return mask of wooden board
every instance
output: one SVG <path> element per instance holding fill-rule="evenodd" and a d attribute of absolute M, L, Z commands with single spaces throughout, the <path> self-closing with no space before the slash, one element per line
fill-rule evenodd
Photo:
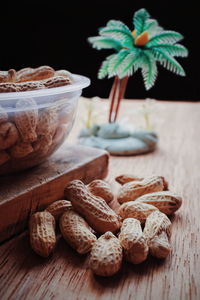
<path fill-rule="evenodd" d="M 63 199 L 64 186 L 71 180 L 76 179 L 80 179 L 87 183 L 96 178 L 103 178 L 107 175 L 108 167 L 108 156 L 107 152 L 77 145 L 64 144 L 55 154 L 42 164 L 29 170 L 16 175 L 0 177 L 0 242 L 23 230 L 27 224 L 27 220 L 32 212 L 42 209 L 54 201 L 59 199 Z"/>
<path fill-rule="evenodd" d="M 62 300 L 133 300 L 200 300 L 200 257 L 199 253 L 200 245 L 200 200 L 200 174 L 199 170 L 200 162 L 199 122 L 200 118 L 200 103 L 193 103 L 159 102 L 156 109 L 156 128 L 160 135 L 159 147 L 155 152 L 150 154 L 130 157 L 110 157 L 109 172 L 107 179 L 111 182 L 116 194 L 120 185 L 114 182 L 114 177 L 122 173 L 132 173 L 142 177 L 153 173 L 165 176 L 169 182 L 170 189 L 183 196 L 183 205 L 173 218 L 172 237 L 171 241 L 173 250 L 171 255 L 166 260 L 162 261 L 151 258 L 139 265 L 124 263 L 121 272 L 111 278 L 100 278 L 93 276 L 88 268 L 88 256 L 77 255 L 63 240 L 59 239 L 55 252 L 49 259 L 39 258 L 30 248 L 28 235 L 25 233 L 3 244 L 0 248 L 0 299 L 20 299 L 47 300 L 51 299 Z M 132 112 L 137 110 L 142 102 L 138 101 L 128 101 L 122 103 L 121 117 L 130 113 L 131 120 L 136 120 L 132 116 Z M 81 125 L 78 120 L 71 135 L 70 140 L 74 142 Z M 117 209 L 117 203 L 113 201 L 113 207 Z"/>

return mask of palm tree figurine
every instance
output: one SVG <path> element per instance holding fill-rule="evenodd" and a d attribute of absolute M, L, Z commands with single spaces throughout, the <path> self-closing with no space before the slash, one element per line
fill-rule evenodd
<path fill-rule="evenodd" d="M 133 17 L 134 30 L 132 32 L 122 21 L 110 20 L 107 25 L 99 30 L 99 36 L 95 37 L 91 37 L 87 40 L 92 44 L 93 48 L 99 49 L 114 49 L 115 53 L 107 57 L 103 62 L 98 73 L 98 78 L 102 79 L 107 76 L 110 78 L 115 77 L 113 85 L 110 94 L 111 103 L 109 117 L 109 122 L 116 121 L 120 102 L 124 96 L 128 79 L 129 77 L 139 69 L 141 70 L 146 90 L 149 90 L 154 84 L 158 74 L 157 62 L 167 69 L 177 74 L 185 77 L 185 73 L 182 67 L 174 57 L 186 57 L 188 53 L 187 49 L 183 46 L 176 43 L 184 38 L 180 33 L 173 31 L 166 31 L 158 25 L 158 22 L 154 19 L 152 19 L 146 9 L 141 9 L 136 11 Z M 115 112 L 113 112 L 114 106 L 115 108 Z"/>
<path fill-rule="evenodd" d="M 144 83 L 145 89 L 148 90 L 154 85 L 158 74 L 157 63 L 161 64 L 164 68 L 177 74 L 178 75 L 185 76 L 184 70 L 175 57 L 185 57 L 189 54 L 187 50 L 182 44 L 176 43 L 184 38 L 181 34 L 175 31 L 167 31 L 162 28 L 155 19 L 152 19 L 146 9 L 141 9 L 136 11 L 133 17 L 133 23 L 134 29 L 132 32 L 122 21 L 110 20 L 106 25 L 106 26 L 99 29 L 99 36 L 87 38 L 92 45 L 93 48 L 99 49 L 112 49 L 116 52 L 106 57 L 101 66 L 98 73 L 98 78 L 102 79 L 106 77 L 110 78 L 114 76 L 114 81 L 109 96 L 110 102 L 109 123 L 114 123 L 117 119 L 120 103 L 125 94 L 127 84 L 129 77 L 135 73 L 139 68 L 141 71 Z"/>

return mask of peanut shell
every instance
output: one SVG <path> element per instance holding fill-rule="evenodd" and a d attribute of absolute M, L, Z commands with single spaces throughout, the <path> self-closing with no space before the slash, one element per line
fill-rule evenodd
<path fill-rule="evenodd" d="M 162 212 L 168 215 L 170 215 L 172 214 L 179 209 L 182 203 L 182 198 L 179 196 L 169 191 L 162 191 L 160 192 L 150 193 L 142 196 L 136 199 L 136 202 L 144 203 L 153 205 L 159 209 Z"/>
<path fill-rule="evenodd" d="M 66 85 L 71 84 L 71 80 L 70 79 L 63 76 L 55 76 L 48 79 L 44 80 L 43 79 L 43 83 L 46 88 L 53 88 L 62 86 Z"/>
<path fill-rule="evenodd" d="M 146 219 L 153 211 L 158 210 L 155 206 L 149 204 L 143 203 L 138 203 L 137 200 L 135 201 L 131 201 L 123 203 L 119 208 L 118 213 L 122 219 L 123 220 L 127 218 L 134 218 L 138 220 L 143 224 L 145 223 Z"/>
<path fill-rule="evenodd" d="M 116 181 L 120 184 L 123 185 L 126 183 L 133 181 L 139 181 L 145 179 L 140 177 L 139 177 L 128 174 L 123 174 L 121 175 L 116 177 L 115 180 Z"/>
<path fill-rule="evenodd" d="M 113 193 L 112 192 L 111 187 L 107 182 L 103 180 L 97 179 L 98 180 L 94 180 L 87 185 L 88 188 L 90 192 L 94 195 L 102 198 L 108 203 L 112 201 L 114 197 Z"/>
<path fill-rule="evenodd" d="M 48 66 L 41 66 L 37 68 L 25 68 L 18 71 L 16 75 L 17 76 L 16 81 L 19 82 L 31 81 L 40 80 L 46 79 L 51 77 L 54 76 L 55 73 L 54 69 Z"/>
<path fill-rule="evenodd" d="M 149 250 L 145 236 L 143 234 L 140 222 L 139 220 L 132 218 L 128 218 L 123 221 L 119 236 L 118 237 L 121 244 L 124 250 L 126 259 L 130 262 L 134 264 L 138 264 L 142 262 L 147 258 L 148 254 L 148 250 Z"/>
<path fill-rule="evenodd" d="M 78 213 L 71 209 L 67 209 L 61 217 L 59 222 L 60 226 L 61 233 L 64 239 L 68 242 L 70 246 L 76 250 L 79 254 L 84 254 L 88 253 L 91 249 L 96 240 L 96 236 L 92 233 L 92 230 L 87 223 Z"/>
<path fill-rule="evenodd" d="M 149 193 L 156 192 L 164 190 L 165 186 L 164 184 L 163 177 L 159 176 L 154 176 L 147 178 L 140 181 L 132 181 L 125 184 L 120 188 L 118 196 L 118 203 L 122 203 L 134 200 L 142 195 Z"/>
<path fill-rule="evenodd" d="M 55 220 L 53 216 L 48 212 L 37 212 L 31 216 L 29 223 L 30 239 L 31 246 L 34 251 L 41 256 L 46 257 L 48 257 L 53 250 L 54 250 L 56 243 L 55 224 Z"/>
<path fill-rule="evenodd" d="M 122 248 L 118 239 L 110 232 L 106 232 L 101 236 L 99 238 L 94 244 L 91 251 L 89 261 L 89 266 L 93 272 L 97 275 L 102 276 L 111 276 L 118 272 L 120 270 L 122 262 L 123 255 Z"/>
<path fill-rule="evenodd" d="M 146 221 L 143 233 L 147 240 L 149 246 L 150 252 L 152 255 L 158 258 L 166 258 L 169 253 L 170 253 L 171 249 L 170 243 L 169 242 L 171 235 L 171 223 L 167 216 L 163 213 L 158 210 L 153 212 L 152 212 L 148 217 Z"/>
<path fill-rule="evenodd" d="M 25 143 L 34 142 L 37 138 L 36 129 L 38 122 L 38 111 L 36 101 L 30 98 L 17 100 L 16 107 L 19 111 L 15 112 L 15 117 L 14 115 L 15 123 L 20 133 L 21 137 L 21 138 Z"/>
<path fill-rule="evenodd" d="M 25 157 L 31 153 L 33 152 L 33 148 L 31 144 L 30 143 L 20 142 L 19 143 L 15 145 L 10 148 L 9 147 L 9 152 L 12 158 L 21 158 Z"/>
<path fill-rule="evenodd" d="M 5 122 L 5 123 L 0 124 L 0 150 L 4 150 L 7 149 L 12 146 L 16 143 L 19 137 L 18 131 L 16 127 L 13 123 L 9 122 Z"/>
<path fill-rule="evenodd" d="M 79 180 L 74 180 L 68 184 L 68 185 L 65 189 L 65 197 L 71 201 L 72 205 L 76 211 L 83 215 L 91 227 L 96 231 L 100 233 L 104 233 L 107 231 L 115 232 L 119 230 L 121 223 L 117 215 L 108 205 L 105 200 L 90 193 L 87 187 Z"/>
<path fill-rule="evenodd" d="M 70 201 L 66 200 L 59 200 L 54 202 L 48 206 L 46 206 L 48 207 L 44 210 L 47 211 L 53 215 L 55 219 L 56 219 L 60 218 L 63 213 L 69 209 L 72 209 L 72 206 Z"/>

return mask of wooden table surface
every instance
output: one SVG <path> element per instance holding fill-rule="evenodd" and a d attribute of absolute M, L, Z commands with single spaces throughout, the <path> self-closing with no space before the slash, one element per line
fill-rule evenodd
<path fill-rule="evenodd" d="M 84 299 L 126 300 L 130 299 L 139 300 L 180 300 L 200 300 L 200 199 L 200 110 L 200 103 L 170 102 L 158 102 L 155 114 L 155 128 L 160 136 L 159 147 L 155 152 L 144 155 L 128 157 L 111 157 L 109 174 L 107 179 L 112 183 L 115 193 L 119 187 L 114 181 L 115 176 L 124 173 L 132 173 L 142 177 L 153 173 L 165 176 L 169 183 L 170 189 L 183 196 L 184 201 L 181 208 L 172 219 L 173 223 L 172 234 L 172 253 L 166 260 L 162 261 L 151 258 L 139 265 L 132 265 L 124 262 L 121 272 L 111 278 L 100 278 L 92 275 L 88 267 L 88 256 L 78 256 L 60 237 L 54 254 L 48 259 L 39 258 L 30 248 L 27 233 L 22 234 L 3 244 L 0 248 L 0 300 L 13 299 L 17 300 L 29 299 L 33 300 L 40 299 L 65 299 L 69 300 Z M 124 101 L 121 110 L 121 116 L 129 115 L 130 121 L 135 122 L 141 117 L 134 113 L 141 105 L 142 101 Z M 84 114 L 80 106 L 80 112 L 69 140 L 73 143 L 81 125 L 80 117 Z M 114 203 L 112 207 L 116 208 L 118 204 Z M 104 102 L 103 107 L 108 104 Z"/>

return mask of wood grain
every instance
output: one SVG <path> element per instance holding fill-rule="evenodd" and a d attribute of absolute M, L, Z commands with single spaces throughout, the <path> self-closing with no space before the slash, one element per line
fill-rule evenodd
<path fill-rule="evenodd" d="M 0 242 L 5 240 L 25 229 L 29 216 L 35 211 L 43 209 L 49 204 L 56 200 L 63 199 L 64 195 L 64 188 L 68 182 L 74 179 L 79 179 L 87 183 L 94 179 L 103 178 L 107 175 L 108 169 L 108 152 L 99 149 L 95 149 L 82 146 L 75 146 L 65 143 L 58 151 L 42 164 L 24 172 L 14 175 L 0 176 Z"/>
<path fill-rule="evenodd" d="M 131 173 L 140 176 L 146 176 L 153 173 L 165 176 L 169 182 L 170 189 L 183 196 L 184 201 L 181 208 L 172 219 L 173 223 L 172 242 L 173 251 L 169 258 L 163 261 L 150 258 L 145 262 L 139 265 L 124 264 L 120 273 L 110 278 L 100 278 L 93 276 L 88 268 L 88 256 L 79 256 L 60 238 L 54 254 L 47 260 L 38 257 L 30 248 L 27 234 L 25 233 L 3 244 L 0 248 L 0 299 L 32 299 L 36 300 L 49 299 L 114 300 L 118 299 L 151 300 L 157 299 L 166 300 L 200 300 L 200 259 L 199 255 L 200 243 L 200 220 L 199 216 L 200 210 L 200 174 L 199 170 L 200 154 L 199 128 L 200 112 L 200 103 L 194 103 L 158 102 L 159 109 L 157 127 L 160 137 L 159 148 L 153 153 L 130 157 L 111 157 L 108 179 L 112 184 L 116 193 L 119 186 L 112 178 L 123 173 Z M 134 111 L 142 102 L 122 102 L 122 109 L 121 114 Z M 78 119 L 70 139 L 75 142 L 75 137 L 81 125 Z M 113 200 L 113 206 L 117 209 L 117 203 Z"/>

